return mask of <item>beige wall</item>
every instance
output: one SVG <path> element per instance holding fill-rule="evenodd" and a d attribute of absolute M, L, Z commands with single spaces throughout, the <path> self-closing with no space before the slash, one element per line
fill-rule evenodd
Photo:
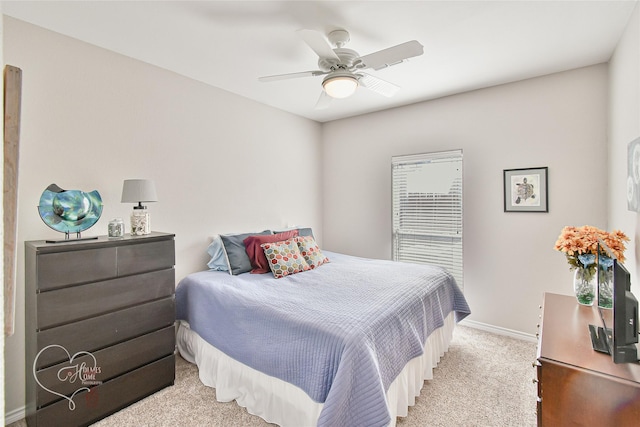
<path fill-rule="evenodd" d="M 608 215 L 609 227 L 623 229 L 631 238 L 626 265 L 632 276 L 632 292 L 640 298 L 640 284 L 638 280 L 638 273 L 640 269 L 640 253 L 638 244 L 640 237 L 640 217 L 638 213 L 627 210 L 627 144 L 640 136 L 640 5 L 636 5 L 634 12 L 610 62 L 610 84 L 609 127 L 609 149 L 608 188 L 609 192 L 608 205 Z"/>
<path fill-rule="evenodd" d="M 106 204 L 102 220 L 86 234 L 104 234 L 109 218 L 128 215 L 132 207 L 119 202 L 122 179 L 139 177 L 156 179 L 160 202 L 150 205 L 154 230 L 176 232 L 177 277 L 202 268 L 207 256 L 203 252 L 212 234 L 289 224 L 311 225 L 318 232 L 326 249 L 370 257 L 389 258 L 391 249 L 390 156 L 462 148 L 464 152 L 465 202 L 465 291 L 473 311 L 472 321 L 508 330 L 534 334 L 543 291 L 571 294 L 571 274 L 562 255 L 552 249 L 561 226 L 588 224 L 617 227 L 636 235 L 637 215 L 626 211 L 623 192 L 626 143 L 640 134 L 638 12 L 637 8 L 608 69 L 607 65 L 594 66 L 321 125 L 273 109 L 159 69 L 6 17 L 4 23 L 4 61 L 23 68 L 23 120 L 20 185 L 19 242 L 58 236 L 40 221 L 35 207 L 42 190 L 52 182 L 68 188 L 99 189 Z M 548 165 L 550 214 L 503 213 L 502 169 Z M 18 321 L 16 335 L 6 341 L 5 393 L 8 415 L 23 410 L 24 294 L 18 294 Z M 264 181 L 270 165 L 296 161 L 308 167 L 312 179 L 292 184 L 292 200 L 271 195 Z M 25 269 L 21 252 L 18 271 Z M 635 260 L 635 246 L 628 254 Z M 608 152 L 607 137 L 613 142 Z"/>
<path fill-rule="evenodd" d="M 464 199 L 464 289 L 472 311 L 469 320 L 501 328 L 534 334 L 544 291 L 568 294 L 572 293 L 572 275 L 563 255 L 552 248 L 563 226 L 589 224 L 606 227 L 607 151 L 607 64 L 585 68 L 457 95 L 423 103 L 325 124 L 324 129 L 324 245 L 334 251 L 375 258 L 391 258 L 391 213 L 390 166 L 391 156 L 458 149 L 463 149 Z M 549 167 L 549 213 L 503 213 L 503 170 L 508 168 Z"/>
<path fill-rule="evenodd" d="M 105 206 L 102 217 L 85 235 L 106 234 L 108 221 L 117 216 L 128 217 L 133 205 L 120 203 L 122 181 L 128 178 L 155 179 L 159 201 L 149 205 L 153 230 L 176 233 L 176 278 L 180 279 L 190 272 L 207 268 L 206 247 L 214 233 L 245 231 L 296 224 L 312 226 L 317 237 L 322 237 L 320 148 L 321 128 L 319 124 L 260 104 L 146 64 L 10 18 L 4 17 L 4 61 L 23 69 L 23 106 L 19 182 L 18 281 L 16 334 L 6 340 L 6 409 L 10 412 L 24 407 L 24 287 L 24 241 L 62 236 L 42 223 L 36 208 L 42 191 L 52 182 L 69 189 L 99 190 Z M 269 178 L 292 177 L 284 186 L 269 185 Z M 291 168 L 284 175 L 282 166 Z"/>

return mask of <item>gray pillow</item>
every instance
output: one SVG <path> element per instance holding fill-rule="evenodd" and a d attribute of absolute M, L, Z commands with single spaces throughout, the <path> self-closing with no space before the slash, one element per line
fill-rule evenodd
<path fill-rule="evenodd" d="M 268 235 L 272 234 L 271 230 L 265 230 L 262 232 L 248 233 L 228 235 L 220 235 L 225 253 L 226 260 L 229 266 L 229 274 L 236 275 L 251 271 L 252 268 L 250 260 L 246 253 L 246 249 L 243 240 L 252 235 Z"/>
<path fill-rule="evenodd" d="M 301 236 L 309 236 L 314 237 L 311 228 L 295 228 L 294 226 L 294 228 L 286 230 L 280 231 L 275 231 L 272 233 L 276 234 L 280 233 L 294 229 L 297 229 L 298 231 L 298 235 Z"/>

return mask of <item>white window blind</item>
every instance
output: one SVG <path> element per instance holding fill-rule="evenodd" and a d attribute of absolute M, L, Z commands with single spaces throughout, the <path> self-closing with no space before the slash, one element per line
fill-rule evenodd
<path fill-rule="evenodd" d="M 444 152 L 392 157 L 393 260 L 399 261 L 437 265 L 445 268 L 454 276 L 459 287 L 463 290 L 463 211 L 462 188 L 462 150 Z"/>

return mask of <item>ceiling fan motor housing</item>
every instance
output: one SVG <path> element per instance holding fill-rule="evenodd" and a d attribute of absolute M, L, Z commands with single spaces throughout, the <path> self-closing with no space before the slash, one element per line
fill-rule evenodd
<path fill-rule="evenodd" d="M 343 48 L 336 48 L 332 50 L 336 53 L 336 54 L 340 60 L 338 62 L 333 58 L 319 58 L 318 65 L 322 70 L 327 71 L 331 71 L 339 69 L 344 69 L 348 70 L 358 65 L 356 60 L 361 56 L 357 52 L 351 49 Z"/>

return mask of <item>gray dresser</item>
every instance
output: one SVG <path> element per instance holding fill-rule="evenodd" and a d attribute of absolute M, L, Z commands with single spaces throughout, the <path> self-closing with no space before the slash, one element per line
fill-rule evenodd
<path fill-rule="evenodd" d="M 90 424 L 175 382 L 175 335 L 174 331 L 175 251 L 173 234 L 154 232 L 149 235 L 118 238 L 100 237 L 96 240 L 56 243 L 41 241 L 25 241 L 26 359 L 26 402 L 27 422 L 29 426 L 81 426 Z"/>

